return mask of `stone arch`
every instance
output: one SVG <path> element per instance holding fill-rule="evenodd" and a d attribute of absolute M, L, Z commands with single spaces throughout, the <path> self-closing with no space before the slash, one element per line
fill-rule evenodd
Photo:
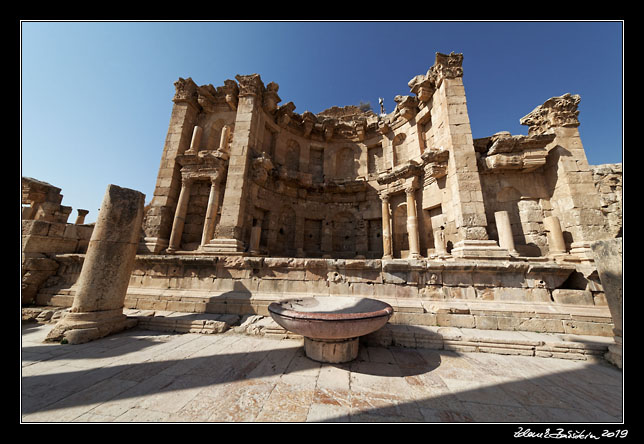
<path fill-rule="evenodd" d="M 341 211 L 333 216 L 332 223 L 332 247 L 334 252 L 341 257 L 354 257 L 356 253 L 356 219 L 352 213 L 348 211 Z"/>

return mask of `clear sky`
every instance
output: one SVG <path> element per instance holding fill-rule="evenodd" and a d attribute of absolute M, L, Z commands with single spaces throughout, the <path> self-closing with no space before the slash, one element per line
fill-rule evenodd
<path fill-rule="evenodd" d="M 383 96 L 386 112 L 393 111 L 395 95 L 411 95 L 407 82 L 433 65 L 436 52 L 464 54 L 464 81 L 473 138 L 485 137 L 501 131 L 527 135 L 527 127 L 519 125 L 519 119 L 550 98 L 566 93 L 580 94 L 580 133 L 590 165 L 623 162 L 623 23 L 619 21 L 595 22 L 187 22 L 21 22 L 21 174 L 51 183 L 62 189 L 63 205 L 74 207 L 69 219 L 73 223 L 78 207 L 90 210 L 85 222 L 94 222 L 108 183 L 135 189 L 146 194 L 146 203 L 151 201 L 172 107 L 173 83 L 180 77 L 191 77 L 197 84 L 219 86 L 237 74 L 259 73 L 265 83 L 278 82 L 282 105 L 292 100 L 298 113 L 369 102 L 378 111 L 378 98 Z"/>

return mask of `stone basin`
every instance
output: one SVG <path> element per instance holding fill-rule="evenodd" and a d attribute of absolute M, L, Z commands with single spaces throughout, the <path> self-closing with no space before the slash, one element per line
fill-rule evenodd
<path fill-rule="evenodd" d="M 378 330 L 385 325 L 393 313 L 393 308 L 388 304 L 378 300 L 366 298 L 323 296 L 317 297 L 293 298 L 269 304 L 268 310 L 275 322 L 287 330 L 303 336 L 306 356 L 317 361 L 338 363 L 350 361 L 358 355 L 358 338 Z"/>

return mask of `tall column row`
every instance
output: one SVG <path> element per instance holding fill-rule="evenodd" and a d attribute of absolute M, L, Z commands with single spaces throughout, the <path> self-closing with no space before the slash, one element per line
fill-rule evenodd
<path fill-rule="evenodd" d="M 191 187 L 195 179 L 194 177 L 183 177 L 181 187 L 179 198 L 175 213 L 168 247 L 166 251 L 170 253 L 176 252 L 180 247 L 183 230 L 189 202 Z M 201 246 L 207 244 L 214 237 L 215 224 L 215 220 L 219 204 L 219 191 L 218 176 L 211 177 L 211 184 L 205 218 L 202 233 Z"/>

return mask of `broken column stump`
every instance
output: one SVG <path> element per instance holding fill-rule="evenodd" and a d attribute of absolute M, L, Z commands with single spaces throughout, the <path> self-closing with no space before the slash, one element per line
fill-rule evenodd
<path fill-rule="evenodd" d="M 623 335 L 622 328 L 623 282 L 622 247 L 622 238 L 617 238 L 613 239 L 596 241 L 590 245 L 593 251 L 598 273 L 603 287 L 607 302 L 613 321 L 614 327 L 613 331 L 615 344 L 610 345 L 605 358 L 619 368 L 622 368 L 622 341 Z"/>
<path fill-rule="evenodd" d="M 133 269 L 142 223 L 145 194 L 136 191 L 110 184 L 107 188 L 85 258 L 78 282 L 78 288 L 69 314 L 60 321 L 47 337 L 46 341 L 59 341 L 64 339 L 71 344 L 78 344 L 97 339 L 136 325 L 136 320 L 127 318 L 123 313 L 124 302 L 131 273 Z"/>

